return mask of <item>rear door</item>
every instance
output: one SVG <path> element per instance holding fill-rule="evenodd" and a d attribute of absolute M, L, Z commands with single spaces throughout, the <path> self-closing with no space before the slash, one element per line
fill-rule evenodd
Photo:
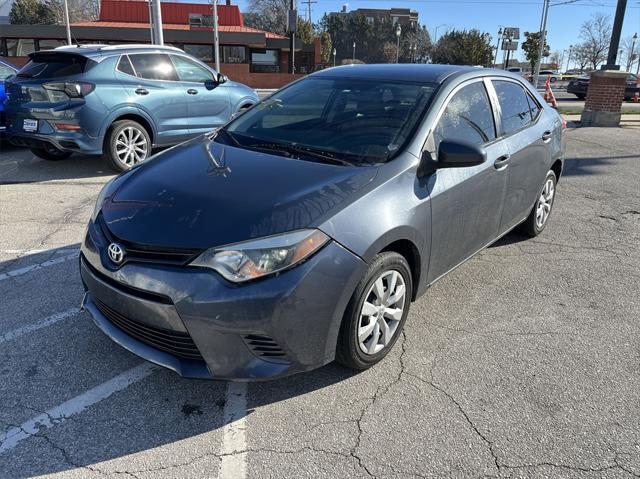
<path fill-rule="evenodd" d="M 187 101 L 187 97 L 184 93 L 184 89 L 167 54 L 159 53 L 136 53 L 121 56 L 117 69 L 121 73 L 120 78 L 128 90 L 130 101 L 147 113 L 155 123 L 157 131 L 157 136 L 154 143 L 159 145 L 176 143 L 189 137 Z"/>
<path fill-rule="evenodd" d="M 444 140 L 463 142 L 480 146 L 485 150 L 487 159 L 483 164 L 471 167 L 438 169 L 435 173 L 435 179 L 431 193 L 432 223 L 431 231 L 432 249 L 428 277 L 429 283 L 435 280 L 495 239 L 498 233 L 507 179 L 507 152 L 505 143 L 496 138 L 496 114 L 490 102 L 486 83 L 482 78 L 465 83 L 452 93 L 425 147 L 433 157 L 437 158 L 439 144 Z"/>
<path fill-rule="evenodd" d="M 501 232 L 507 231 L 525 218 L 529 213 L 538 195 L 549 166 L 551 152 L 549 146 L 555 129 L 548 119 L 543 118 L 544 110 L 520 82 L 509 79 L 493 79 L 491 83 L 494 87 L 500 111 L 501 124 L 499 130 L 500 137 L 506 142 L 510 157 L 509 161 L 507 189 L 500 227 Z"/>
<path fill-rule="evenodd" d="M 171 58 L 183 87 L 183 93 L 188 101 L 189 130 L 191 135 L 195 135 L 211 131 L 216 127 L 226 123 L 231 114 L 231 106 L 227 88 L 223 85 L 219 85 L 214 77 L 213 71 L 185 56 L 172 54 Z"/>

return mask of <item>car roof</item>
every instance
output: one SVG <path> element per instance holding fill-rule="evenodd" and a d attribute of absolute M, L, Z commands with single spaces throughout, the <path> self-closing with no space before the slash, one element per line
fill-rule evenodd
<path fill-rule="evenodd" d="M 433 83 L 442 83 L 448 78 L 465 74 L 474 74 L 478 76 L 497 75 L 515 78 L 511 73 L 500 70 L 469 66 L 428 64 L 372 64 L 366 65 L 356 64 L 330 68 L 316 72 L 310 76 L 318 78 L 346 78 L 376 80 L 403 80 Z"/>
<path fill-rule="evenodd" d="M 78 45 L 67 45 L 55 48 L 55 49 L 36 52 L 36 54 L 50 54 L 57 53 L 81 55 L 99 62 L 100 59 L 115 54 L 141 52 L 183 52 L 179 48 L 165 45 L 139 44 L 124 44 L 118 45 L 96 44 L 82 44 Z"/>

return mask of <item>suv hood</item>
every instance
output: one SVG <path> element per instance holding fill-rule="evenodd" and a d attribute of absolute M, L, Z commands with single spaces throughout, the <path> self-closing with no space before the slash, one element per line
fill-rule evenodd
<path fill-rule="evenodd" d="M 355 193 L 371 182 L 377 171 L 375 166 L 355 167 L 324 164 L 282 157 L 220 144 L 203 137 L 199 137 L 170 149 L 124 174 L 120 179 L 116 190 L 102 206 L 102 217 L 111 233 L 121 240 L 135 244 L 169 248 L 203 249 L 313 226 L 354 199 Z"/>

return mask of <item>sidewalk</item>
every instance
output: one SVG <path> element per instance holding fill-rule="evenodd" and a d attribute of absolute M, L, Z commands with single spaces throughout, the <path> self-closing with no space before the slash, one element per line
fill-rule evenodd
<path fill-rule="evenodd" d="M 622 127 L 640 127 L 640 114 L 627 114 L 623 112 L 620 125 Z M 562 117 L 568 122 L 566 123 L 572 123 L 576 126 L 580 126 L 581 115 L 575 114 L 570 114 L 566 115 L 561 113 Z"/>

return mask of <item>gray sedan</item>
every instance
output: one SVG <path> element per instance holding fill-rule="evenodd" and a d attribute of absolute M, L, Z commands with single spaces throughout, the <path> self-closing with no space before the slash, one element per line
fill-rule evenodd
<path fill-rule="evenodd" d="M 83 303 L 100 329 L 126 349 L 188 377 L 249 380 L 272 378 L 316 368 L 336 359 L 350 368 L 365 369 L 380 361 L 397 342 L 412 302 L 441 277 L 516 227 L 531 237 L 544 231 L 553 208 L 556 185 L 563 169 L 563 120 L 521 76 L 502 71 L 439 65 L 366 65 L 326 69 L 286 87 L 215 132 L 169 149 L 112 180 L 100 194 L 82 248 L 80 267 L 86 291 Z"/>

